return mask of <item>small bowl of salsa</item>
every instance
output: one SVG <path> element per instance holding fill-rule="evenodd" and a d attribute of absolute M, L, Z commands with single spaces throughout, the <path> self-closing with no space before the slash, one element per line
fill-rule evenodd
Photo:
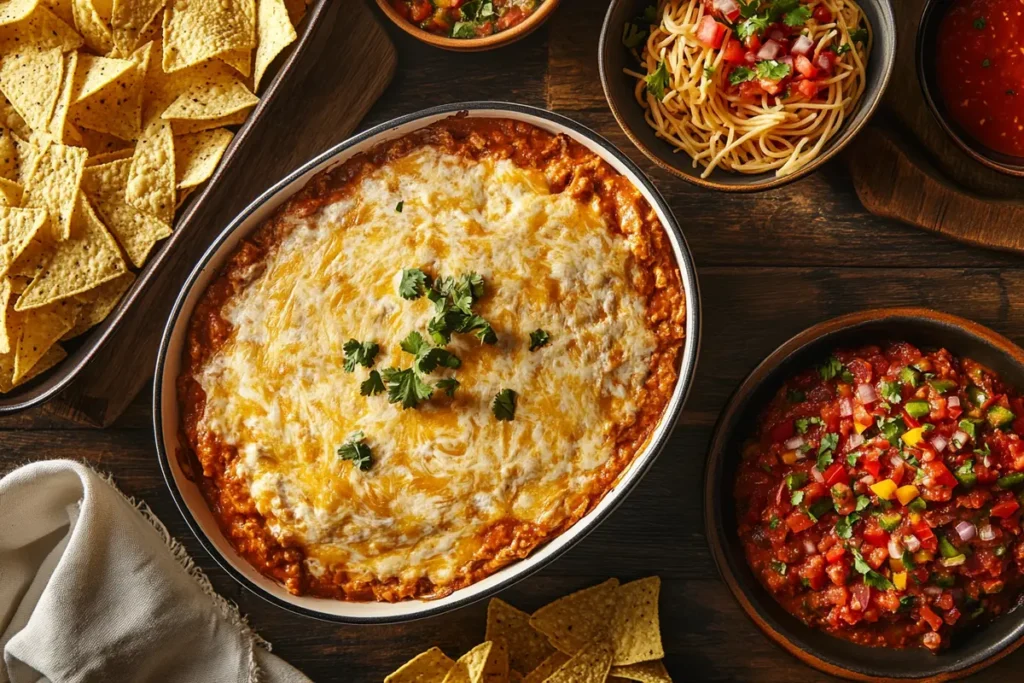
<path fill-rule="evenodd" d="M 925 99 L 940 124 L 958 145 L 977 161 L 1006 174 L 1024 177 L 1024 4 L 1019 0 L 932 0 L 926 4 L 919 27 L 917 45 L 917 68 Z"/>
<path fill-rule="evenodd" d="M 491 49 L 512 43 L 524 37 L 540 26 L 556 7 L 559 0 L 377 0 L 378 7 L 403 31 L 426 43 L 448 50 L 472 52 Z"/>

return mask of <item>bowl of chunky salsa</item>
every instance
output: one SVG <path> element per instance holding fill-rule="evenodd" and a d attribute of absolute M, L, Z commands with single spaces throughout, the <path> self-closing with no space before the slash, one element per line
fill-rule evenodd
<path fill-rule="evenodd" d="M 1016 389 L 1024 378 L 1024 353 L 1008 341 L 974 323 L 918 308 L 857 314 L 820 325 L 791 340 L 755 370 L 725 409 L 713 442 L 707 481 L 708 531 L 716 561 L 740 602 L 768 634 L 812 664 L 841 675 L 911 678 L 963 674 L 1017 645 L 1024 630 L 1024 610 L 1017 610 L 1024 584 L 1024 537 L 1021 526 L 1024 493 L 1024 400 Z"/>
<path fill-rule="evenodd" d="M 559 0 L 377 0 L 379 6 L 401 29 L 423 41 L 442 48 L 459 51 L 478 51 L 505 45 L 525 36 L 541 24 L 557 4 Z"/>

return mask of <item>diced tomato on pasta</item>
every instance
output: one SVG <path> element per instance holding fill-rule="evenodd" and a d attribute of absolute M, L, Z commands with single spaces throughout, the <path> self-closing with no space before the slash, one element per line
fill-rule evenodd
<path fill-rule="evenodd" d="M 727 30 L 725 26 L 717 21 L 711 16 L 705 15 L 699 24 L 696 36 L 698 40 L 706 46 L 713 49 L 717 49 L 721 47 Z"/>

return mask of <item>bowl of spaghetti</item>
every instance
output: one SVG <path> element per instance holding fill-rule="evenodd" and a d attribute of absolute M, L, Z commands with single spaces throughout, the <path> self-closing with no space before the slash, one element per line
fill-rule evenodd
<path fill-rule="evenodd" d="M 656 0 L 615 0 L 610 6 L 602 30 L 599 59 L 601 80 L 611 110 L 630 140 L 657 165 L 683 179 L 708 188 L 729 191 L 759 191 L 787 184 L 812 172 L 848 144 L 875 111 L 888 84 L 895 62 L 897 29 L 889 0 Z"/>

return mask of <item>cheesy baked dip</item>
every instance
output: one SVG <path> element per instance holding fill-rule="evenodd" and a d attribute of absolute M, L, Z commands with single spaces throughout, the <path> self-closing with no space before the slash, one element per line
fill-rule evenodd
<path fill-rule="evenodd" d="M 318 175 L 239 247 L 192 314 L 179 391 L 188 461 L 226 535 L 245 559 L 296 594 L 379 601 L 441 597 L 494 572 L 566 530 L 596 505 L 649 439 L 676 385 L 686 315 L 683 288 L 669 239 L 653 210 L 630 181 L 578 143 L 519 121 L 457 117 L 442 121 L 372 149 Z"/>

